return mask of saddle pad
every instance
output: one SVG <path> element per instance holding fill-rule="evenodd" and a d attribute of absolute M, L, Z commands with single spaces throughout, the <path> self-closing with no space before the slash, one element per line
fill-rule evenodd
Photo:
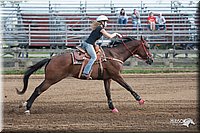
<path fill-rule="evenodd" d="M 85 55 L 81 53 L 79 53 L 76 51 L 72 52 L 71 51 L 72 60 L 73 64 L 82 64 L 83 61 L 85 57 Z"/>
<path fill-rule="evenodd" d="M 73 64 L 82 64 L 82 61 L 87 58 L 87 59 L 91 58 L 85 53 L 80 52 L 82 51 L 73 51 L 75 52 L 71 52 Z M 101 58 L 101 54 L 99 53 L 97 53 L 97 60 L 95 62 L 102 60 L 99 58 Z"/>
<path fill-rule="evenodd" d="M 74 51 L 73 54 L 75 59 L 78 60 L 84 60 L 84 58 L 86 58 L 85 54 L 81 52 L 77 51 Z"/>

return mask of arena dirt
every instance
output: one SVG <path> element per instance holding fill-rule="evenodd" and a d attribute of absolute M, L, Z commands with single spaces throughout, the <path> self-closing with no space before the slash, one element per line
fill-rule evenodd
<path fill-rule="evenodd" d="M 111 85 L 111 90 L 113 102 L 115 106 L 119 111 L 119 113 L 112 113 L 107 106 L 107 99 L 104 90 L 103 81 L 87 81 L 70 78 L 65 79 L 54 85 L 36 99 L 32 107 L 30 116 L 25 115 L 23 109 L 18 107 L 23 101 L 27 100 L 37 85 L 42 82 L 44 75 L 34 75 L 30 77 L 28 89 L 24 95 L 16 95 L 15 87 L 21 89 L 23 85 L 22 82 L 23 75 L 8 76 L 8 75 L 3 76 L 3 102 L 4 106 L 3 113 L 4 118 L 3 127 L 4 128 L 3 132 L 17 132 L 34 131 L 38 132 L 43 131 L 53 132 L 60 131 L 73 132 L 80 131 L 86 132 L 90 131 L 94 132 L 141 132 L 160 131 L 158 132 L 167 131 L 186 131 L 193 132 L 198 131 L 198 89 L 198 73 L 182 73 L 174 74 L 170 73 L 168 74 L 146 74 L 124 75 L 124 77 L 128 84 L 132 86 L 136 92 L 140 94 L 145 101 L 145 105 L 141 106 L 137 103 L 130 93 L 113 81 Z M 190 118 L 194 121 L 195 125 L 190 124 L 188 128 L 180 123 L 181 121 L 187 118 Z"/>

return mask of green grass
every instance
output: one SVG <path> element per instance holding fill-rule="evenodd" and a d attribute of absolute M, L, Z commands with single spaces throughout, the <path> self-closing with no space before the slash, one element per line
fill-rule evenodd
<path fill-rule="evenodd" d="M 188 66 L 190 65 L 185 66 L 187 65 L 183 66 L 185 65 L 179 66 L 175 66 L 172 68 L 167 67 L 162 65 L 156 65 L 158 66 L 144 67 L 136 67 L 129 69 L 125 69 L 121 72 L 124 74 L 134 74 L 139 73 L 143 74 L 152 73 L 173 73 L 188 72 L 198 72 L 199 70 L 197 65 L 192 65 Z"/>
<path fill-rule="evenodd" d="M 171 73 L 188 72 L 198 72 L 199 70 L 195 67 L 177 67 L 173 68 L 161 67 L 155 67 L 147 68 L 137 67 L 135 68 L 129 69 L 125 69 L 120 73 L 125 74 L 141 74 L 158 73 Z M 24 74 L 26 70 L 26 69 L 13 70 L 9 69 L 11 70 L 3 70 L 2 73 L 3 75 L 20 74 Z M 40 69 L 33 74 L 44 74 L 44 69 Z"/>
<path fill-rule="evenodd" d="M 185 69 L 187 70 L 181 69 L 162 69 L 164 70 L 160 69 L 156 69 L 158 70 L 154 69 L 150 70 L 142 69 L 131 69 L 133 70 L 125 69 L 127 70 L 123 70 L 122 73 L 125 74 L 135 74 L 140 73 L 141 74 L 156 73 L 172 73 L 187 72 L 198 72 L 198 70 L 194 69 Z"/>
<path fill-rule="evenodd" d="M 3 70 L 2 73 L 4 75 L 21 75 L 22 74 L 23 75 L 24 74 L 26 70 L 25 70 L 19 69 L 21 70 Z M 39 70 L 34 73 L 35 74 L 44 74 L 44 70 L 42 69 Z"/>

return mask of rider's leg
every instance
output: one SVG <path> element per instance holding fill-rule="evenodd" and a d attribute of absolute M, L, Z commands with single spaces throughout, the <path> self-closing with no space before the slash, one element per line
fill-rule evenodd
<path fill-rule="evenodd" d="M 91 57 L 87 64 L 86 65 L 83 71 L 83 74 L 88 75 L 89 75 L 89 74 L 91 70 L 92 66 L 97 58 L 93 45 L 87 43 L 83 44 L 85 45 L 85 48 L 87 52 L 90 56 Z"/>

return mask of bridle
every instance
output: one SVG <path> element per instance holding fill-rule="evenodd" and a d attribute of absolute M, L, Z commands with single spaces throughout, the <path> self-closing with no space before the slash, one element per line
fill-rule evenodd
<path fill-rule="evenodd" d="M 122 41 L 121 39 L 122 43 L 131 54 L 131 55 L 136 57 L 137 58 L 142 60 L 153 59 L 151 53 L 148 51 L 147 50 L 146 46 L 145 48 L 145 43 L 141 41 L 141 42 L 134 51 L 131 51 L 128 47 L 124 42 L 122 38 Z M 143 59 L 143 58 L 139 56 L 135 53 L 141 46 L 145 52 L 147 56 L 147 59 Z M 133 39 L 132 38 L 132 40 L 133 40 Z"/>

